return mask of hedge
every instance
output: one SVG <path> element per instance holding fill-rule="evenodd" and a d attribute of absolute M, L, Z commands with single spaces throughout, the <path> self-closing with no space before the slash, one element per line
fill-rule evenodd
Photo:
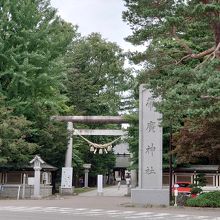
<path fill-rule="evenodd" d="M 186 205 L 188 206 L 197 207 L 220 207 L 220 191 L 211 191 L 213 192 L 203 193 L 201 194 L 195 198 L 191 198 L 186 201 Z"/>

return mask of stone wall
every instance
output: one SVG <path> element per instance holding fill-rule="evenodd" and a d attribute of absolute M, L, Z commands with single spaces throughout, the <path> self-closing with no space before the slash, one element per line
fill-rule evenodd
<path fill-rule="evenodd" d="M 18 199 L 22 199 L 23 195 L 23 185 L 16 185 L 8 184 L 6 185 L 1 185 L 0 190 L 0 199 L 3 198 L 9 198 Z M 41 185 L 40 192 L 40 194 L 42 198 L 47 197 L 52 195 L 52 186 L 48 185 Z M 33 196 L 34 192 L 34 186 L 26 185 L 25 186 L 24 198 L 30 198 Z M 20 186 L 20 192 L 19 190 L 19 186 Z"/>

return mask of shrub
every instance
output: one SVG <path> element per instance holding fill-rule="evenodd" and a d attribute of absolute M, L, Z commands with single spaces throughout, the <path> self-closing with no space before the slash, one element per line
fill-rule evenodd
<path fill-rule="evenodd" d="M 186 205 L 188 206 L 199 207 L 220 207 L 220 191 L 211 191 L 213 192 L 204 193 L 195 198 L 192 198 L 186 201 Z"/>
<path fill-rule="evenodd" d="M 196 194 L 196 195 L 202 192 L 202 189 L 198 187 L 193 187 L 190 192 L 192 193 L 190 194 Z"/>
<path fill-rule="evenodd" d="M 192 187 L 191 192 L 191 194 L 195 194 L 196 195 L 202 192 L 202 187 L 206 185 L 207 181 L 206 182 L 205 174 L 201 173 L 199 173 L 198 175 L 197 173 L 195 180 L 194 178 L 194 183 L 189 186 Z"/>
<path fill-rule="evenodd" d="M 185 206 L 186 205 L 186 201 L 189 199 L 189 195 L 187 195 L 183 193 L 179 193 L 177 197 L 177 205 L 180 206 Z"/>

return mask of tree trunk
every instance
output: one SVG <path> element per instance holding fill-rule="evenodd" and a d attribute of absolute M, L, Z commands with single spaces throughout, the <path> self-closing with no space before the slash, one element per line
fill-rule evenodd
<path fill-rule="evenodd" d="M 216 24 L 215 22 L 213 26 L 214 28 L 215 41 L 216 47 L 217 47 L 220 42 L 220 22 L 216 22 Z"/>

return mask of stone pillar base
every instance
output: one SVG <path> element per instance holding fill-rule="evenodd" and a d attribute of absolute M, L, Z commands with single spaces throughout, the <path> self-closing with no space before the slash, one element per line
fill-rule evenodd
<path fill-rule="evenodd" d="M 42 196 L 40 195 L 36 196 L 32 195 L 31 198 L 31 199 L 38 200 L 42 199 Z"/>
<path fill-rule="evenodd" d="M 127 193 L 124 195 L 128 196 L 131 196 L 131 186 L 128 186 L 127 184 Z"/>
<path fill-rule="evenodd" d="M 97 196 L 103 196 L 105 194 L 102 192 L 97 192 Z"/>
<path fill-rule="evenodd" d="M 158 205 L 156 206 L 162 205 L 169 206 L 169 190 L 167 189 L 146 189 L 134 188 L 136 189 L 131 189 L 131 200 L 133 204 L 142 205 Z"/>
<path fill-rule="evenodd" d="M 72 195 L 74 191 L 74 187 L 70 188 L 60 188 L 60 194 L 63 195 Z"/>

